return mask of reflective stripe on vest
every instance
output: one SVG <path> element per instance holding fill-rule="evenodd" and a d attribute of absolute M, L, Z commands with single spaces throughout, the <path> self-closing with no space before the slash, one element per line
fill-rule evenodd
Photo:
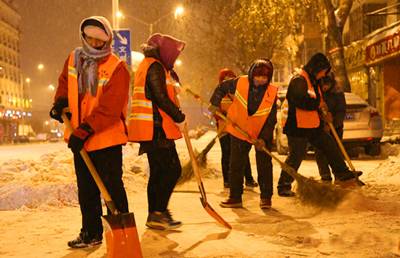
<path fill-rule="evenodd" d="M 153 139 L 154 122 L 153 111 L 153 105 L 152 101 L 146 98 L 145 90 L 146 79 L 148 70 L 153 63 L 159 61 L 153 58 L 145 58 L 140 64 L 136 72 L 133 89 L 133 94 L 131 100 L 131 111 L 128 123 L 128 135 L 129 141 L 137 142 L 150 141 Z M 171 117 L 162 110 L 158 109 L 162 118 L 162 126 L 167 139 L 178 139 L 182 137 L 181 132 Z M 171 79 L 170 74 L 164 68 L 165 72 L 168 96 L 174 104 L 175 103 L 178 107 L 178 103 L 176 99 L 175 85 L 175 81 Z"/>
<path fill-rule="evenodd" d="M 275 86 L 270 84 L 267 89 L 265 93 L 261 103 L 256 113 L 250 116 L 248 114 L 248 101 L 247 103 L 248 98 L 249 84 L 247 76 L 241 76 L 237 83 L 235 94 L 232 105 L 229 109 L 227 117 L 231 120 L 241 128 L 247 132 L 253 139 L 257 139 L 268 117 L 276 98 L 278 88 Z M 231 123 L 227 123 L 226 129 L 230 134 L 242 140 L 250 142 L 250 141 L 234 128 Z"/>
<path fill-rule="evenodd" d="M 318 128 L 320 124 L 320 120 L 319 115 L 317 110 L 311 110 L 313 111 L 301 109 L 296 107 L 296 117 L 297 127 L 300 128 Z M 300 75 L 306 80 L 308 88 L 307 92 L 310 97 L 316 99 L 317 97 L 316 93 L 308 75 L 306 71 L 302 70 L 301 69 Z"/>
<path fill-rule="evenodd" d="M 98 106 L 98 103 L 103 93 L 103 88 L 108 87 L 107 83 L 108 83 L 118 65 L 122 62 L 118 57 L 112 54 L 103 62 L 98 67 L 98 76 L 99 76 L 97 92 L 96 96 L 92 96 L 90 93 L 86 93 L 83 97 L 79 105 L 79 99 L 77 73 L 75 66 L 75 53 L 74 51 L 69 55 L 68 68 L 68 97 L 69 109 L 72 115 L 71 120 L 71 124 L 74 129 L 78 127 L 84 120 L 87 117 L 91 114 L 92 110 Z M 92 151 L 126 143 L 127 139 L 125 122 L 127 101 L 128 101 L 128 96 L 121 96 L 121 101 L 125 101 L 125 108 L 121 115 L 121 119 L 116 123 L 109 126 L 101 132 L 97 132 L 86 141 L 84 147 L 86 151 Z M 65 128 L 64 135 L 64 139 L 68 142 L 71 132 Z"/>

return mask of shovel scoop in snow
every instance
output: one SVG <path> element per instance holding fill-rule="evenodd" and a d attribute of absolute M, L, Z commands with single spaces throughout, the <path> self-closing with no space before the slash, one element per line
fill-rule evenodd
<path fill-rule="evenodd" d="M 105 235 L 107 247 L 107 258 L 140 258 L 142 257 L 136 225 L 134 215 L 133 213 L 120 213 L 116 215 L 111 215 L 103 216 L 103 223 L 105 227 Z"/>

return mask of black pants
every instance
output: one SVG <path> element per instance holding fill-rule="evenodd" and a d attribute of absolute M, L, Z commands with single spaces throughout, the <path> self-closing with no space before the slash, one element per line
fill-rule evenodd
<path fill-rule="evenodd" d="M 240 199 L 243 192 L 243 176 L 247 163 L 249 152 L 252 146 L 251 144 L 246 141 L 241 140 L 231 135 L 231 145 L 230 174 L 230 198 Z M 258 178 L 258 182 L 260 189 L 261 193 L 260 198 L 271 198 L 273 193 L 273 188 L 272 163 L 271 158 L 265 152 L 256 150 L 256 159 Z"/>
<path fill-rule="evenodd" d="M 318 167 L 319 173 L 321 177 L 321 180 L 328 181 L 332 181 L 331 170 L 329 167 L 328 159 L 327 158 L 323 153 L 321 150 L 317 149 L 315 151 L 315 156 Z M 342 139 L 343 135 L 343 127 L 335 128 L 335 129 L 340 139 Z M 330 136 L 334 137 L 333 135 Z M 336 139 L 335 142 L 336 144 Z"/>
<path fill-rule="evenodd" d="M 336 179 L 340 180 L 344 180 L 349 179 L 355 176 L 350 172 L 341 155 L 340 151 L 337 146 L 334 139 L 328 134 L 321 130 L 307 137 L 298 137 L 288 136 L 289 154 L 285 162 L 297 171 L 306 154 L 307 143 L 312 144 L 315 148 L 320 150 L 327 158 L 329 164 Z M 278 190 L 291 189 L 291 184 L 294 180 L 289 174 L 282 170 L 278 183 Z"/>
<path fill-rule="evenodd" d="M 157 148 L 147 152 L 147 155 L 150 168 L 150 175 L 148 184 L 147 188 L 148 200 L 148 211 L 151 212 L 158 211 L 163 212 L 167 209 L 169 200 L 171 196 L 175 186 L 181 174 L 181 166 L 179 158 L 177 153 L 175 147 L 169 148 Z"/>
<path fill-rule="evenodd" d="M 98 188 L 86 165 L 80 155 L 81 154 L 74 154 L 74 162 L 78 188 L 78 196 L 82 217 L 82 232 L 87 232 L 89 237 L 100 236 L 102 235 L 103 230 L 101 218 L 102 214 L 102 209 L 100 193 Z M 122 146 L 119 145 L 95 151 L 93 151 L 88 153 L 98 173 L 109 193 L 117 208 L 121 212 L 128 212 L 128 202 L 122 179 Z M 107 214 L 110 214 L 109 209 Z"/>
<path fill-rule="evenodd" d="M 224 184 L 229 182 L 229 169 L 231 150 L 231 134 L 227 134 L 220 138 L 219 139 L 219 143 L 220 141 L 222 155 L 221 160 L 223 178 Z M 247 159 L 245 168 L 244 173 L 244 175 L 246 182 L 250 182 L 254 181 L 251 170 L 250 160 L 247 154 Z"/>

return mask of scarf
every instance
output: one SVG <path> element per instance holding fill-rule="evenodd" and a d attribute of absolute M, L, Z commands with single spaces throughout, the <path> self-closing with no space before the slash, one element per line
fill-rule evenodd
<path fill-rule="evenodd" d="M 75 66 L 77 71 L 78 77 L 78 90 L 79 94 L 84 94 L 89 91 L 92 96 L 96 96 L 97 92 L 98 82 L 98 64 L 105 59 L 111 54 L 111 48 L 109 47 L 104 49 L 98 50 L 89 46 L 87 42 L 83 39 L 83 47 L 80 47 L 75 50 Z"/>

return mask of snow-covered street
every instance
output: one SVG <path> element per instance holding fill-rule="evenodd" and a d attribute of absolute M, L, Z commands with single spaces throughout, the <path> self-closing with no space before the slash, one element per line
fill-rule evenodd
<path fill-rule="evenodd" d="M 372 159 L 365 156 L 353 162 L 356 168 L 364 171 L 363 179 L 368 184 L 362 190 L 349 196 L 335 211 L 320 211 L 314 208 L 302 206 L 296 199 L 273 196 L 273 209 L 263 212 L 259 207 L 259 197 L 257 191 L 244 191 L 244 209 L 222 209 L 218 204 L 228 193 L 223 191 L 219 165 L 220 153 L 219 145 L 217 143 L 208 155 L 208 166 L 209 172 L 204 180 L 210 204 L 234 227 L 230 232 L 218 225 L 203 209 L 200 203 L 195 182 L 191 181 L 178 187 L 171 200 L 170 207 L 175 217 L 183 221 L 184 225 L 179 230 L 164 232 L 149 230 L 144 226 L 147 214 L 146 184 L 147 158 L 136 155 L 137 145 L 129 145 L 125 147 L 125 183 L 128 193 L 130 208 L 135 214 L 143 251 L 145 257 L 398 257 L 400 236 L 400 156 L 391 156 L 387 158 Z M 0 167 L 0 224 L 3 236 L 0 241 L 0 257 L 51 258 L 105 257 L 106 247 L 105 242 L 98 249 L 84 250 L 72 250 L 67 248 L 66 242 L 75 237 L 80 227 L 80 213 L 76 198 L 75 176 L 72 167 L 71 154 L 62 142 L 57 144 L 23 145 L 12 148 L 6 147 L 8 156 L 19 159 L 4 162 Z M 315 162 L 307 159 L 302 165 L 300 173 L 310 176 L 315 176 L 317 172 Z M 215 134 L 210 132 L 192 143 L 200 150 Z M 187 162 L 187 152 L 183 141 L 178 141 L 178 148 L 183 165 Z M 279 173 L 279 166 L 274 162 L 275 186 Z M 390 150 L 396 154 L 398 146 L 385 146 L 384 150 Z M 252 155 L 253 173 L 255 175 L 254 155 Z"/>

